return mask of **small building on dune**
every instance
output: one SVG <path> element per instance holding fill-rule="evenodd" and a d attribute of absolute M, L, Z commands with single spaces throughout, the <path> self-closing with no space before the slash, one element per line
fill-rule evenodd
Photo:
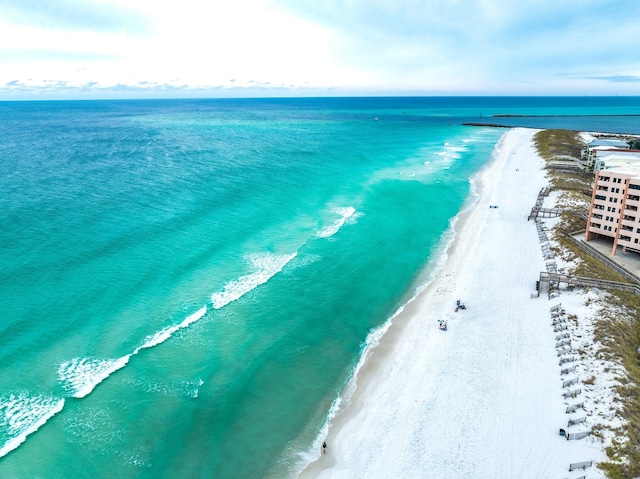
<path fill-rule="evenodd" d="M 624 150 L 629 148 L 629 144 L 625 140 L 618 138 L 595 138 L 587 144 L 585 148 L 582 151 L 582 157 L 586 162 L 589 168 L 594 168 L 597 152 L 600 152 L 608 150 Z"/>

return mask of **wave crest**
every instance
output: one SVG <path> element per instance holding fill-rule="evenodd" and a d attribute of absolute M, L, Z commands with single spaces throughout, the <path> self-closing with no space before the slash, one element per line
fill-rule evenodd
<path fill-rule="evenodd" d="M 248 258 L 256 270 L 254 273 L 241 277 L 237 280 L 231 281 L 226 284 L 221 292 L 214 293 L 211 298 L 214 309 L 219 309 L 240 298 L 257 287 L 265 283 L 282 270 L 292 259 L 296 257 L 297 253 L 287 255 L 279 255 L 267 254 L 253 255 Z"/>
<path fill-rule="evenodd" d="M 117 359 L 75 358 L 71 360 L 63 362 L 58 369 L 58 379 L 65 391 L 73 397 L 82 398 L 92 392 L 95 387 L 114 372 L 124 367 L 128 362 L 131 356 L 130 354 Z"/>
<path fill-rule="evenodd" d="M 5 440 L 0 445 L 0 457 L 4 456 L 21 445 L 26 440 L 27 436 L 35 432 L 51 418 L 64 408 L 64 399 L 47 396 L 32 396 L 26 393 L 21 393 L 0 397 L 0 440 Z"/>
<path fill-rule="evenodd" d="M 349 218 L 353 217 L 356 211 L 354 207 L 348 206 L 350 207 L 338 208 L 334 211 L 341 216 L 330 225 L 316 234 L 319 238 L 327 238 L 332 236 L 336 234 Z"/>

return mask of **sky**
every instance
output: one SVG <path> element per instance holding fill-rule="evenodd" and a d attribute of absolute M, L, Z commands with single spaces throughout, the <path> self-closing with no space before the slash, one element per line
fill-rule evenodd
<path fill-rule="evenodd" d="M 636 0 L 171 0 L 0 0 L 0 99 L 216 97 L 390 95 L 640 95 L 640 9 Z"/>

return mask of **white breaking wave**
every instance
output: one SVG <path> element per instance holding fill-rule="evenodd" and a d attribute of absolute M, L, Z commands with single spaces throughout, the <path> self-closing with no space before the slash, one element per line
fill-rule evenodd
<path fill-rule="evenodd" d="M 468 151 L 467 145 L 457 146 L 451 146 L 447 141 L 444 145 L 444 150 L 435 153 L 435 155 L 441 156 L 444 159 L 449 161 L 461 158 L 461 153 Z"/>
<path fill-rule="evenodd" d="M 199 310 L 185 318 L 180 324 L 166 327 L 152 335 L 147 336 L 144 341 L 143 344 L 134 350 L 133 354 L 137 354 L 142 349 L 153 347 L 164 342 L 172 336 L 172 334 L 179 330 L 187 327 L 191 324 L 202 318 L 207 313 L 207 306 L 203 306 Z"/>
<path fill-rule="evenodd" d="M 214 309 L 219 309 L 240 298 L 250 291 L 265 283 L 282 270 L 292 259 L 296 257 L 297 253 L 287 255 L 280 255 L 266 254 L 254 255 L 249 258 L 256 271 L 252 274 L 240 277 L 238 280 L 232 281 L 226 284 L 221 292 L 214 293 L 211 298 Z"/>
<path fill-rule="evenodd" d="M 180 324 L 167 327 L 145 338 L 143 344 L 135 349 L 132 354 L 128 354 L 120 358 L 116 359 L 76 358 L 61 363 L 58 369 L 58 379 L 65 391 L 71 396 L 77 398 L 83 398 L 92 392 L 95 387 L 116 371 L 126 366 L 132 356 L 138 353 L 141 349 L 153 347 L 166 341 L 175 331 L 187 327 L 204 316 L 208 308 L 204 306 L 194 313 L 185 318 Z"/>
<path fill-rule="evenodd" d="M 58 369 L 58 379 L 67 393 L 76 398 L 83 398 L 93 391 L 95 387 L 114 372 L 124 367 L 129 361 L 131 354 L 116 359 L 77 358 L 61 363 Z"/>
<path fill-rule="evenodd" d="M 137 354 L 141 349 L 150 348 L 162 343 L 171 337 L 172 334 L 179 329 L 180 329 L 178 325 L 174 325 L 165 328 L 157 332 L 152 335 L 148 335 L 145 339 L 142 345 L 134 350 L 133 354 Z"/>
<path fill-rule="evenodd" d="M 26 393 L 21 393 L 0 397 L 0 437 L 8 438 L 0 446 L 0 457 L 4 456 L 21 445 L 26 440 L 27 436 L 35 432 L 52 417 L 63 409 L 65 399 L 45 396 L 32 396 Z"/>
<path fill-rule="evenodd" d="M 202 318 L 206 313 L 207 311 L 207 306 L 203 306 L 203 307 L 199 309 L 199 310 L 185 318 L 181 324 L 180 322 L 179 328 L 186 328 L 186 327 Z"/>
<path fill-rule="evenodd" d="M 317 236 L 323 238 L 327 238 L 332 236 L 336 234 L 345 223 L 347 219 L 352 217 L 356 211 L 354 207 L 346 207 L 342 208 L 338 208 L 334 211 L 341 216 L 329 226 L 322 230 L 317 233 Z"/>

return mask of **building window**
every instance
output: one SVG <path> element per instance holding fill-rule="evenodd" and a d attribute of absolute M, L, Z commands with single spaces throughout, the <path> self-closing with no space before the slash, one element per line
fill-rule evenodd
<path fill-rule="evenodd" d="M 602 195 L 595 195 L 595 199 L 598 200 L 606 200 L 606 196 Z"/>

